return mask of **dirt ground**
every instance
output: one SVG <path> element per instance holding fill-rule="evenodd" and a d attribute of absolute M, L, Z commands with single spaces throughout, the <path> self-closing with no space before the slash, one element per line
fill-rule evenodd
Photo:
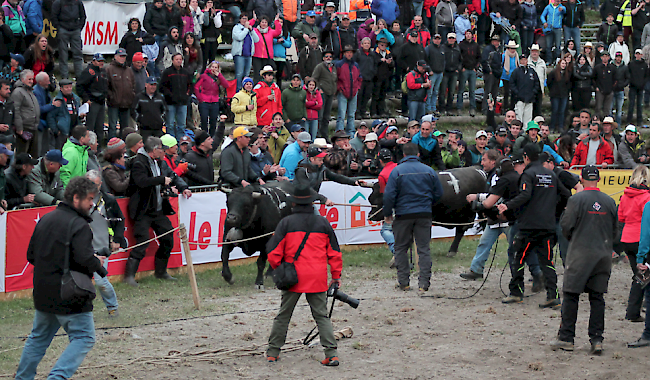
<path fill-rule="evenodd" d="M 223 348 L 246 348 L 265 344 L 279 303 L 279 290 L 269 290 L 245 296 L 213 300 L 233 311 L 267 311 L 232 314 L 123 330 L 98 331 L 97 344 L 84 363 L 83 367 L 93 367 L 108 363 L 121 363 L 125 365 L 81 369 L 74 379 L 368 379 L 477 379 L 559 379 L 639 379 L 644 377 L 649 349 L 629 349 L 624 345 L 640 336 L 644 324 L 623 321 L 631 274 L 627 263 L 614 266 L 609 292 L 606 296 L 607 307 L 604 352 L 600 357 L 590 356 L 587 332 L 588 305 L 584 294 L 577 326 L 576 352 L 552 352 L 547 345 L 556 335 L 559 324 L 559 311 L 538 309 L 538 303 L 545 299 L 542 293 L 533 295 L 517 306 L 500 304 L 499 276 L 502 268 L 494 268 L 485 286 L 476 297 L 466 300 L 419 297 L 416 291 L 400 292 L 394 289 L 394 280 L 388 271 L 376 270 L 375 280 L 356 283 L 349 279 L 342 290 L 363 300 L 357 310 L 338 302 L 333 317 L 335 331 L 349 325 L 355 334 L 352 338 L 339 341 L 340 368 L 326 368 L 318 363 L 324 356 L 320 346 L 283 353 L 278 363 L 269 364 L 260 355 L 231 358 L 219 358 L 197 355 L 176 361 L 166 360 L 154 364 L 138 362 L 128 365 L 129 361 L 146 355 L 157 357 L 184 352 L 196 353 Z M 467 282 L 459 279 L 460 268 L 453 273 L 434 273 L 429 295 L 461 296 L 471 294 L 481 282 Z M 295 311 L 288 335 L 288 342 L 302 338 L 314 326 L 304 297 Z M 506 270 L 503 280 L 505 290 L 510 276 Z M 42 372 L 50 364 L 43 361 Z M 414 274 L 411 284 L 418 284 Z"/>

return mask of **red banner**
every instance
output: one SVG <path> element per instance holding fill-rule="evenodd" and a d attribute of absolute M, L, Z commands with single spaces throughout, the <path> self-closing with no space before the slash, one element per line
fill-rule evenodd
<path fill-rule="evenodd" d="M 33 266 L 27 262 L 26 253 L 33 231 L 40 218 L 55 209 L 54 206 L 8 212 L 7 219 L 6 260 L 5 271 L 5 291 L 9 292 L 33 288 Z M 126 260 L 130 252 L 123 252 L 112 255 L 109 259 L 108 271 L 110 276 L 123 274 Z M 128 216 L 127 207 L 129 199 L 117 199 L 125 218 L 125 235 L 129 247 L 136 244 L 132 231 L 133 222 Z M 153 262 L 155 253 L 158 247 L 157 241 L 152 241 L 149 245 L 146 256 L 141 262 L 139 271 L 146 271 L 153 270 L 154 266 Z M 168 267 L 173 268 L 182 266 L 182 259 L 179 236 L 175 231 L 174 246 Z M 178 198 L 171 198 L 170 201 L 174 210 L 178 213 Z M 175 229 L 178 225 L 178 214 L 169 217 Z M 153 230 L 149 236 L 154 237 Z"/>

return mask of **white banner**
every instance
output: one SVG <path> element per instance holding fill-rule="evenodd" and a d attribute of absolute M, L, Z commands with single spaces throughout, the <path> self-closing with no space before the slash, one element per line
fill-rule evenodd
<path fill-rule="evenodd" d="M 7 214 L 5 211 L 0 217 L 0 293 L 5 292 L 5 271 L 6 249 L 6 237 L 7 227 L 6 229 L 7 221 Z"/>
<path fill-rule="evenodd" d="M 95 53 L 112 54 L 119 48 L 119 44 L 122 38 L 128 29 L 128 21 L 132 18 L 138 18 L 142 24 L 144 19 L 145 11 L 145 3 L 135 4 L 127 4 L 110 2 L 88 1 L 83 1 L 87 17 L 86 24 L 82 30 L 81 34 L 83 46 L 82 53 L 91 55 Z"/>

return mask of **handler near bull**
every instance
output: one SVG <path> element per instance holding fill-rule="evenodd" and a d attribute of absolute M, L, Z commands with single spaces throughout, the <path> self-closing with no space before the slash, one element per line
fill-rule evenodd
<path fill-rule="evenodd" d="M 600 179 L 599 171 L 593 164 L 582 169 L 582 182 L 585 190 L 570 198 L 560 223 L 563 233 L 569 242 L 563 288 L 564 298 L 562 305 L 562 318 L 557 339 L 550 343 L 553 350 L 561 349 L 567 351 L 573 351 L 579 297 L 582 292 L 589 293 L 590 313 L 588 332 L 591 344 L 591 354 L 601 355 L 605 317 L 605 302 L 603 296 L 607 289 L 611 271 L 613 243 L 616 235 L 617 217 L 617 207 L 613 199 L 599 190 L 596 185 Z"/>

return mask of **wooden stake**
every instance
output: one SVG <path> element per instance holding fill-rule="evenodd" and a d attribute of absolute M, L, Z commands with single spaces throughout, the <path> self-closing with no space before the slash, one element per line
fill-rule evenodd
<path fill-rule="evenodd" d="M 185 226 L 182 222 L 180 225 L 180 235 L 185 256 L 187 267 L 188 274 L 191 286 L 193 299 L 196 309 L 196 310 L 200 310 L 200 301 L 197 283 L 191 255 L 187 233 Z"/>

